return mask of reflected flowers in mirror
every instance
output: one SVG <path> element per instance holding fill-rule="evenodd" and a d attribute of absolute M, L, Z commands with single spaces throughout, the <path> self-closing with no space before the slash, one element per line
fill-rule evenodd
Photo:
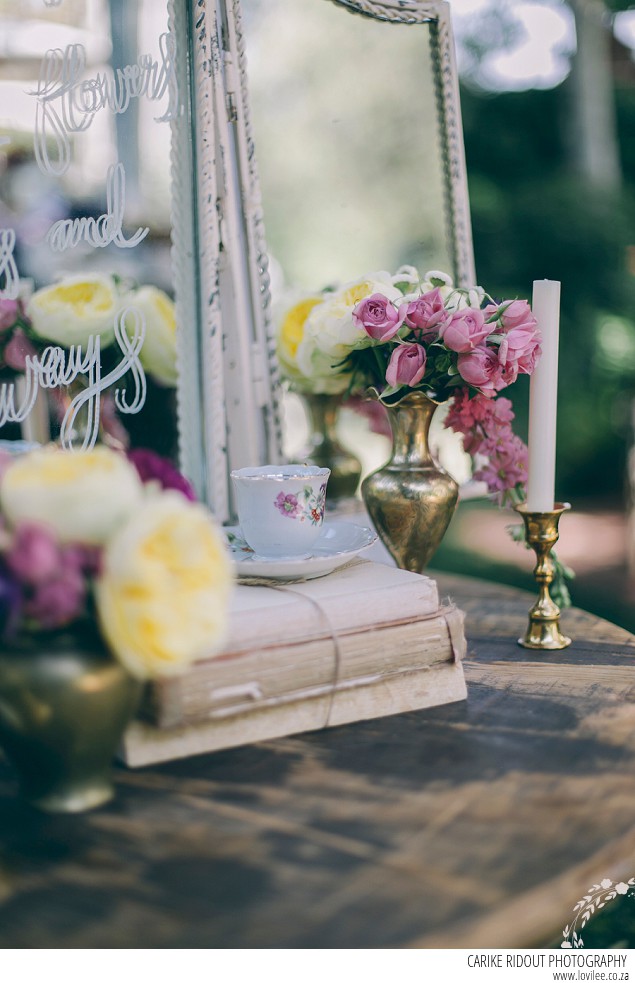
<path fill-rule="evenodd" d="M 514 299 L 497 302 L 479 286 L 459 289 L 443 271 L 430 271 L 421 276 L 415 268 L 407 266 L 393 274 L 378 272 L 324 294 L 320 303 L 313 302 L 296 337 L 295 366 L 306 386 L 330 384 L 351 397 L 370 392 L 384 405 L 394 404 L 409 392 L 420 391 L 438 403 L 451 402 L 446 425 L 463 434 L 466 451 L 473 457 L 476 477 L 484 481 L 499 500 L 511 503 L 522 500 L 526 475 L 526 447 L 510 428 L 514 416 L 509 399 L 499 404 L 499 395 L 522 374 L 531 374 L 540 354 L 540 334 L 527 300 Z"/>

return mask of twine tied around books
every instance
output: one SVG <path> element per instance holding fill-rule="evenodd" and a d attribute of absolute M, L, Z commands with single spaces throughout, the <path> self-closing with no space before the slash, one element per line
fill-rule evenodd
<path fill-rule="evenodd" d="M 248 579 L 239 579 L 238 583 L 253 586 L 262 586 L 294 595 L 302 598 L 310 603 L 317 612 L 327 629 L 333 643 L 334 655 L 334 672 L 329 694 L 326 716 L 322 729 L 329 728 L 334 699 L 340 681 L 341 669 L 341 650 L 339 636 L 323 606 L 313 598 L 294 589 L 288 585 L 299 581 L 295 580 L 287 582 L 262 578 L 250 578 Z M 307 582 L 304 577 L 301 582 Z"/>
<path fill-rule="evenodd" d="M 327 709 L 322 729 L 330 727 L 335 697 L 341 684 L 342 654 L 339 634 L 322 604 L 313 597 L 293 589 L 292 583 L 306 582 L 306 577 L 301 580 L 286 581 L 263 578 L 239 578 L 238 583 L 244 585 L 266 587 L 302 598 L 309 603 L 318 614 L 333 644 L 334 664 L 332 681 L 329 688 Z M 454 661 L 459 662 L 465 657 L 466 645 L 463 629 L 464 613 L 448 598 L 446 603 L 437 610 L 417 618 L 417 622 L 443 617 L 447 630 Z"/>

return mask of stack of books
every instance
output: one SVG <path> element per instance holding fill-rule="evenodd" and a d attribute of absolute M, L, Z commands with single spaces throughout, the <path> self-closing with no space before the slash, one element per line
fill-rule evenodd
<path fill-rule="evenodd" d="M 126 732 L 121 757 L 127 765 L 134 767 L 301 732 L 458 701 L 467 697 L 461 660 L 466 652 L 462 613 L 450 603 L 441 606 L 435 580 L 381 563 L 360 559 L 322 579 L 271 586 L 238 585 L 234 592 L 227 645 L 219 655 L 193 664 L 182 676 L 150 684 L 141 713 Z"/>

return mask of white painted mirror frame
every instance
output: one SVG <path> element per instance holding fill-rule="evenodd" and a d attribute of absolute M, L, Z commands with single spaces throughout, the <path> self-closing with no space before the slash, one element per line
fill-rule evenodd
<path fill-rule="evenodd" d="M 178 417 L 181 467 L 220 521 L 230 519 L 229 469 L 280 459 L 282 438 L 277 399 L 278 379 L 268 313 L 269 295 L 265 245 L 246 95 L 245 68 L 238 10 L 212 0 L 168 0 L 169 23 L 177 42 L 178 91 L 188 95 L 185 112 L 172 123 L 172 158 L 173 262 L 177 294 Z"/>
<path fill-rule="evenodd" d="M 188 110 L 173 122 L 172 160 L 173 258 L 177 297 L 179 383 L 178 400 L 181 467 L 221 522 L 232 518 L 229 469 L 281 459 L 282 437 L 278 397 L 279 379 L 271 324 L 269 282 L 261 199 L 251 127 L 240 0 L 168 0 L 170 27 L 176 37 L 179 92 L 189 94 Z M 417 0 L 325 0 L 355 13 L 394 23 L 428 24 L 445 180 L 445 206 L 448 243 L 455 279 L 461 285 L 475 284 L 475 275 L 457 71 L 448 3 Z"/>

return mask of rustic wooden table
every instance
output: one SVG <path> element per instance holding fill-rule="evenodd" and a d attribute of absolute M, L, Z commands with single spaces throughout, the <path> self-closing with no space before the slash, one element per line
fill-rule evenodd
<path fill-rule="evenodd" d="M 546 945 L 561 933 L 573 906 L 595 880 L 635 877 L 635 637 L 580 610 L 565 612 L 562 625 L 575 640 L 568 651 L 539 656 L 517 647 L 514 640 L 524 631 L 531 595 L 465 578 L 439 576 L 441 594 L 449 594 L 468 612 L 467 702 L 260 744 L 134 772 L 117 770 L 117 800 L 92 814 L 68 817 L 39 815 L 17 801 L 10 768 L 0 763 L 0 946 L 5 947 L 124 948 L 309 947 L 517 947 Z"/>

